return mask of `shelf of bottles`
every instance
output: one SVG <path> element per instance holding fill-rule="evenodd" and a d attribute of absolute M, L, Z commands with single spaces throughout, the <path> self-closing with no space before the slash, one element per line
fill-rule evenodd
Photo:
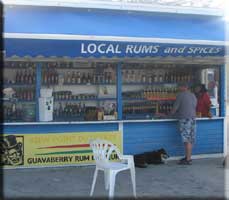
<path fill-rule="evenodd" d="M 116 107 L 116 65 L 109 63 L 92 63 L 62 62 L 60 63 L 48 62 L 43 64 L 42 71 L 42 87 L 44 88 L 48 87 L 53 89 L 54 107 L 53 117 L 54 121 L 88 121 L 101 120 L 106 119 L 108 115 L 114 117 L 111 119 L 115 119 Z"/>
<path fill-rule="evenodd" d="M 72 91 L 56 91 L 58 92 L 53 92 L 54 101 L 59 102 L 57 101 L 65 102 L 82 101 L 103 101 L 112 100 L 116 100 L 116 98 L 98 98 L 98 95 L 96 94 L 85 94 L 87 93 L 81 94 L 73 94 Z"/>
<path fill-rule="evenodd" d="M 139 67 L 134 64 L 128 66 L 124 66 L 124 68 L 122 71 L 122 80 L 124 85 L 145 85 L 154 84 L 152 85 L 159 84 L 176 84 L 180 82 L 185 82 L 189 83 L 193 81 L 194 80 L 194 76 L 192 70 L 188 69 L 183 69 L 179 71 L 180 70 L 169 69 L 173 67 L 166 64 L 166 68 L 162 68 L 158 65 L 154 66 L 151 65 L 143 67 Z"/>
<path fill-rule="evenodd" d="M 123 92 L 122 95 L 124 100 L 143 100 L 160 101 L 170 101 L 175 100 L 177 92 L 177 87 L 167 87 L 159 86 L 161 87 L 155 86 L 153 87 L 149 87 L 145 88 L 142 90 L 133 91 Z"/>
<path fill-rule="evenodd" d="M 159 113 L 166 115 L 168 115 L 176 98 L 178 90 L 178 83 L 183 82 L 190 84 L 194 81 L 195 77 L 192 68 L 176 67 L 176 69 L 174 65 L 158 65 L 146 64 L 142 65 L 136 64 L 125 64 L 122 69 L 122 81 L 123 85 L 122 89 L 123 107 L 123 115 L 124 119 L 146 119 L 151 118 L 155 116 Z"/>
<path fill-rule="evenodd" d="M 6 122 L 31 121 L 35 121 L 35 84 L 36 80 L 35 67 L 35 63 L 30 62 L 18 61 L 7 61 L 4 66 L 3 75 L 4 79 L 3 80 L 3 87 L 5 90 L 3 98 L 4 108 L 4 121 Z"/>
<path fill-rule="evenodd" d="M 111 64 L 107 64 L 108 72 L 104 67 L 103 70 L 99 70 L 100 65 L 96 66 L 95 64 L 90 66 L 82 67 L 78 64 L 78 67 L 76 63 L 66 64 L 67 67 L 64 69 L 64 65 L 59 63 L 46 63 L 46 66 L 43 71 L 42 80 L 42 84 L 50 86 L 51 85 L 58 85 L 58 84 L 70 86 L 68 85 L 104 85 L 115 85 L 115 73 L 114 68 Z M 104 63 L 103 67 L 107 66 Z"/>

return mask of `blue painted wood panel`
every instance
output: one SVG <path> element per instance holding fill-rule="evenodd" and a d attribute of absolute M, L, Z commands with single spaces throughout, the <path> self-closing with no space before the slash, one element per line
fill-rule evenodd
<path fill-rule="evenodd" d="M 9 133 L 18 134 L 27 134 L 38 133 L 36 134 L 42 133 L 40 134 L 47 133 L 54 133 L 73 132 L 90 132 L 109 131 L 117 131 L 118 129 L 118 123 L 109 123 L 105 124 L 60 124 L 40 125 L 17 125 L 13 126 L 13 125 L 4 126 L 4 132 L 5 134 Z"/>
<path fill-rule="evenodd" d="M 168 152 L 170 156 L 179 156 L 184 154 L 183 146 L 181 138 L 178 131 L 177 121 L 171 121 L 169 122 L 138 122 L 134 123 L 124 122 L 123 125 L 123 144 L 124 154 L 133 154 L 142 153 L 146 151 L 150 151 L 155 150 L 161 148 L 165 148 Z M 118 121 L 117 123 L 97 124 L 65 124 L 35 125 L 4 125 L 4 133 L 12 134 L 51 133 L 76 132 L 87 132 L 110 131 L 118 131 Z M 196 144 L 194 145 L 193 152 L 194 155 L 200 154 L 223 153 L 223 119 L 215 119 L 213 120 L 201 120 L 197 121 L 197 131 Z"/>
<path fill-rule="evenodd" d="M 10 33 L 24 33 L 47 34 L 59 34 L 82 35 L 114 36 L 137 37 L 173 38 L 178 39 L 208 40 L 225 41 L 225 27 L 224 20 L 220 19 L 223 17 L 180 14 L 145 12 L 141 12 L 117 10 L 91 9 L 89 12 L 88 9 L 82 9 L 61 7 L 19 6 L 10 7 L 6 6 L 4 10 L 4 31 Z M 16 22 L 15 24 L 15 19 L 21 19 Z"/>
<path fill-rule="evenodd" d="M 124 135 L 123 133 L 124 153 L 127 154 L 135 154 L 142 153 L 146 151 L 150 151 L 162 148 L 166 149 L 170 156 L 179 156 L 184 154 L 183 145 L 180 135 L 179 136 L 177 122 L 158 122 L 154 123 L 150 122 L 142 123 L 124 123 Z M 196 143 L 193 149 L 193 154 L 198 154 L 223 153 L 223 119 L 218 120 L 197 121 L 197 130 Z"/>

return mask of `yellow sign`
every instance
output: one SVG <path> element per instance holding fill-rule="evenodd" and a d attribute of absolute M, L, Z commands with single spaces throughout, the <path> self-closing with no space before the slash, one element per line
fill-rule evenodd
<path fill-rule="evenodd" d="M 111 142 L 117 146 L 122 153 L 122 142 L 121 133 L 117 131 L 112 132 L 85 132 L 63 133 L 36 134 L 8 134 L 3 136 L 0 140 L 1 157 L 0 164 L 6 166 L 23 166 L 27 167 L 32 166 L 55 166 L 77 164 L 93 164 L 93 156 L 92 151 L 89 145 L 89 140 L 98 138 L 107 140 Z M 118 155 L 112 154 L 110 159 L 116 160 Z"/>

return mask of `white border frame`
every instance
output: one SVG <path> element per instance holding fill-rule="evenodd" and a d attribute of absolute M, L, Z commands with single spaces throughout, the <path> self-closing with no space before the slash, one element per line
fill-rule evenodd
<path fill-rule="evenodd" d="M 134 42 L 145 42 L 160 43 L 181 44 L 189 44 L 208 45 L 228 45 L 229 47 L 229 42 L 223 41 L 203 40 L 180 39 L 166 38 L 161 38 L 141 37 L 133 37 L 113 36 L 106 36 L 86 35 L 79 35 L 59 34 L 41 34 L 21 33 L 5 33 L 4 32 L 3 37 L 7 39 L 11 38 L 14 39 L 14 38 L 19 39 L 37 39 L 58 40 L 80 40 L 80 41 L 84 40 L 91 41 L 103 41 Z"/>
<path fill-rule="evenodd" d="M 129 2 L 125 0 L 122 0 L 118 2 L 111 1 L 93 0 L 79 0 L 74 2 L 70 1 L 65 1 L 65 2 L 61 0 L 50 1 L 52 0 L 47 1 L 41 0 L 37 1 L 27 0 L 2 0 L 5 5 L 12 5 L 10 6 L 17 5 L 37 6 L 41 6 L 64 7 L 80 8 L 97 9 L 119 10 L 134 11 L 138 11 L 153 12 L 166 13 L 189 14 L 197 15 L 220 16 L 224 16 L 224 13 L 222 9 L 216 8 L 193 7 L 183 6 L 175 6 L 161 5 L 153 3 L 139 3 Z"/>

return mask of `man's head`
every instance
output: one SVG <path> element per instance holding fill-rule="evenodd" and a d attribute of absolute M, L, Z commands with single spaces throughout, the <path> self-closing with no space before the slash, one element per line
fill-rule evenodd
<path fill-rule="evenodd" d="M 187 91 L 188 89 L 189 88 L 187 83 L 183 82 L 178 84 L 179 91 L 184 92 L 182 91 Z"/>
<path fill-rule="evenodd" d="M 194 92 L 197 94 L 202 94 L 206 92 L 207 92 L 207 90 L 205 84 L 202 84 L 201 83 L 197 84 L 194 88 Z"/>

